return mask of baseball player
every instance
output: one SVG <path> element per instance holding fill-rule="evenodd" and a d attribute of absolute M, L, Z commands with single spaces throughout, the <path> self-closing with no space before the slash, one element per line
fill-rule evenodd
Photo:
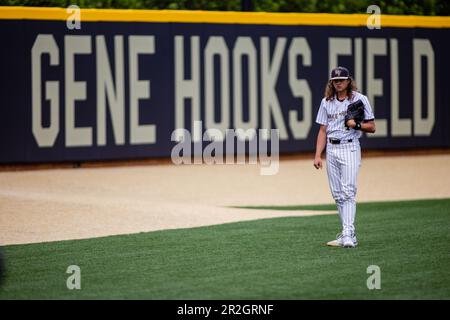
<path fill-rule="evenodd" d="M 375 122 L 371 106 L 366 96 L 358 92 L 354 81 L 345 67 L 338 67 L 333 69 L 325 90 L 325 96 L 321 102 L 316 121 L 320 126 L 317 138 L 314 166 L 317 170 L 322 168 L 322 153 L 326 146 L 326 162 L 328 179 L 331 192 L 337 206 L 342 226 L 342 232 L 338 234 L 336 239 L 326 244 L 330 246 L 347 247 L 354 247 L 358 244 L 354 225 L 356 210 L 356 204 L 355 200 L 357 188 L 357 178 L 361 160 L 361 152 L 359 140 L 363 132 L 375 133 Z"/>

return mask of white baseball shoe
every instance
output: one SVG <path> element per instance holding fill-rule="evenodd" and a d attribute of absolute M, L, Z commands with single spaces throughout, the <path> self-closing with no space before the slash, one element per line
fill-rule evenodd
<path fill-rule="evenodd" d="M 345 248 L 351 248 L 355 247 L 355 245 L 351 236 L 350 235 L 346 235 L 342 237 L 342 241 L 343 245 L 341 245 Z"/>
<path fill-rule="evenodd" d="M 336 235 L 336 240 L 329 241 L 327 244 L 327 246 L 337 247 L 341 247 L 352 248 L 357 246 L 358 243 L 355 232 L 352 236 L 343 236 L 341 233 Z"/>

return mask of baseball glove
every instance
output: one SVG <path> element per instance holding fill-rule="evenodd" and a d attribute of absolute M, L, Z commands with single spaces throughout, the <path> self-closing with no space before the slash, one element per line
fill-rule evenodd
<path fill-rule="evenodd" d="M 348 125 L 347 127 L 347 122 L 352 119 L 357 123 L 361 123 L 364 119 L 364 105 L 362 101 L 358 100 L 348 105 L 347 113 L 346 113 L 344 122 L 347 129 L 349 129 Z"/>

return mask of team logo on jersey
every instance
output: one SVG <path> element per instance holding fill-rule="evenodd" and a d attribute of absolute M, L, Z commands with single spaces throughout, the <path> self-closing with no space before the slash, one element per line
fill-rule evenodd
<path fill-rule="evenodd" d="M 329 120 L 335 120 L 346 115 L 347 111 L 342 111 L 342 112 L 334 114 L 327 114 L 328 121 Z"/>

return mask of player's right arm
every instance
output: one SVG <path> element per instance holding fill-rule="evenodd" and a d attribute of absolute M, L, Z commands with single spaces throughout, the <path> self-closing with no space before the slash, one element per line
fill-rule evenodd
<path fill-rule="evenodd" d="M 321 156 L 326 146 L 326 125 L 321 125 L 317 136 L 316 147 L 315 157 L 314 162 L 314 167 L 317 169 L 322 168 L 322 160 Z"/>

